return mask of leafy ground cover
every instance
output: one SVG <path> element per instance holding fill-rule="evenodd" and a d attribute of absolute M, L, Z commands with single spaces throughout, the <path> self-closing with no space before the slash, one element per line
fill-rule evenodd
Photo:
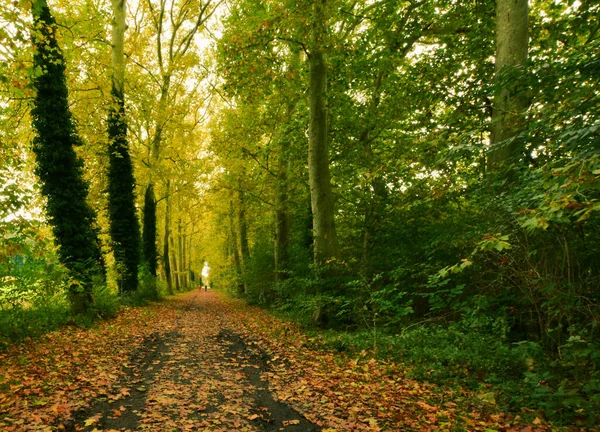
<path fill-rule="evenodd" d="M 0 355 L 0 429 L 9 431 L 180 430 L 252 431 L 257 430 L 322 431 L 437 430 L 482 430 L 543 431 L 552 429 L 537 418 L 531 425 L 519 424 L 519 420 L 495 411 L 492 406 L 462 403 L 468 391 L 452 391 L 406 378 L 401 364 L 371 358 L 365 354 L 352 357 L 320 349 L 313 339 L 294 325 L 219 293 L 197 291 L 175 296 L 147 307 L 126 309 L 115 318 L 88 330 L 66 328 L 13 347 Z"/>

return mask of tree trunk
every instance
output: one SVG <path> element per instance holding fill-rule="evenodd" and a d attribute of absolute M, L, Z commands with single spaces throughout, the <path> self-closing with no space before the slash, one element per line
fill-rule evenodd
<path fill-rule="evenodd" d="M 175 283 L 175 290 L 176 292 L 180 292 L 181 287 L 180 286 L 179 269 L 177 255 L 177 250 L 173 236 L 171 236 L 170 241 L 170 246 L 173 251 L 173 253 L 171 253 L 172 267 L 175 271 L 174 279 Z"/>
<path fill-rule="evenodd" d="M 169 248 L 170 226 L 170 180 L 168 180 L 166 184 L 166 193 L 165 198 L 166 202 L 165 217 L 165 223 L 163 245 L 163 264 L 167 286 L 168 293 L 173 295 L 173 287 L 171 271 L 170 258 Z"/>
<path fill-rule="evenodd" d="M 193 269 L 192 265 L 193 261 L 192 260 L 193 256 L 192 241 L 192 234 L 190 234 L 189 237 L 189 241 L 187 245 L 187 272 L 188 278 L 190 282 L 191 283 L 195 281 Z"/>
<path fill-rule="evenodd" d="M 230 213 L 229 211 L 230 229 L 231 247 L 233 255 L 234 266 L 236 273 L 236 279 L 238 283 L 237 291 L 240 295 L 245 293 L 245 286 L 243 282 L 242 268 L 240 256 L 238 246 L 238 241 L 236 229 L 234 221 L 234 210 L 233 203 L 234 202 L 230 201 Z"/>
<path fill-rule="evenodd" d="M 108 182 L 108 208 L 110 227 L 110 233 L 116 262 L 119 286 L 125 291 L 136 291 L 138 284 L 138 267 L 140 259 L 140 230 L 135 207 L 135 182 L 127 137 L 127 124 L 125 120 L 124 97 L 124 76 L 125 72 L 124 55 L 124 35 L 126 27 L 125 18 L 125 0 L 113 0 L 112 4 L 114 17 L 112 23 L 112 85 L 111 90 L 112 102 L 108 114 L 108 151 L 109 155 Z"/>
<path fill-rule="evenodd" d="M 72 282 L 68 288 L 68 295 L 75 314 L 84 313 L 92 302 L 92 287 L 96 277 L 104 278 L 105 270 L 96 226 L 96 214 L 86 201 L 89 186 L 83 177 L 83 163 L 73 148 L 81 144 L 70 112 L 65 74 L 65 61 L 56 37 L 56 23 L 45 0 L 33 0 L 32 7 L 34 30 L 32 34 L 34 48 L 33 63 L 36 69 L 45 72 L 33 77 L 33 85 L 36 91 L 31 112 L 33 127 L 36 133 L 33 139 L 33 150 L 36 156 L 36 173 L 40 180 L 42 194 L 47 198 L 46 213 L 52 227 L 60 261 L 71 272 Z"/>
<path fill-rule="evenodd" d="M 241 258 L 241 263 L 242 279 L 244 287 L 244 292 L 248 292 L 247 277 L 247 271 L 250 255 L 248 238 L 247 233 L 246 206 L 245 193 L 240 181 L 238 192 L 238 221 L 240 242 Z"/>
<path fill-rule="evenodd" d="M 521 144 L 515 137 L 523 127 L 523 112 L 527 106 L 527 101 L 523 94 L 505 85 L 494 100 L 491 133 L 491 145 L 487 160 L 488 171 L 495 171 L 500 166 L 518 157 Z M 525 65 L 528 55 L 528 0 L 498 0 L 497 5 L 496 38 L 496 77 L 497 79 L 506 68 L 512 68 Z"/>
<path fill-rule="evenodd" d="M 185 290 L 187 287 L 185 275 L 184 247 L 184 243 L 182 231 L 182 227 L 181 216 L 178 220 L 178 233 L 177 237 L 178 249 L 178 271 L 179 285 L 182 290 Z"/>
<path fill-rule="evenodd" d="M 290 142 L 287 136 L 284 136 L 279 143 L 277 166 L 277 178 L 275 194 L 275 230 L 274 253 L 274 279 L 276 283 L 289 277 L 287 270 L 289 262 L 290 222 L 288 199 L 290 164 L 289 158 L 290 146 Z M 300 69 L 300 53 L 296 46 L 291 47 L 292 52 L 290 60 L 290 70 Z M 297 97 L 290 98 L 286 108 L 286 123 L 292 120 L 295 108 Z"/>
<path fill-rule="evenodd" d="M 157 168 L 161 148 L 163 132 L 168 119 L 165 114 L 165 110 L 168 104 L 170 86 L 173 70 L 173 62 L 182 58 L 193 44 L 190 43 L 210 14 L 207 14 L 208 7 L 199 7 L 200 14 L 191 29 L 183 23 L 189 18 L 190 9 L 184 6 L 185 12 L 180 9 L 175 12 L 173 8 L 166 10 L 166 2 L 160 2 L 160 8 L 157 12 L 157 18 L 154 22 L 156 30 L 156 43 L 158 66 L 161 72 L 162 79 L 160 97 L 158 105 L 156 128 L 151 144 L 149 160 L 151 175 L 149 183 L 153 186 L 152 171 Z M 163 32 L 165 28 L 170 28 L 170 37 L 167 43 L 170 48 L 168 57 L 163 55 Z M 188 43 L 176 43 L 181 32 L 185 32 Z M 184 5 L 195 9 L 196 5 L 192 2 L 188 2 Z M 165 25 L 163 20 L 169 17 L 170 25 Z M 166 247 L 168 250 L 168 235 L 166 235 Z M 163 61 L 168 58 L 168 62 Z"/>
<path fill-rule="evenodd" d="M 143 224 L 144 228 L 143 235 L 143 254 L 147 267 L 148 271 L 153 278 L 156 278 L 157 274 L 157 259 L 156 236 L 156 200 L 153 185 L 151 184 L 147 184 L 144 200 L 144 215 Z"/>
<path fill-rule="evenodd" d="M 147 206 L 152 203 L 145 201 L 144 206 L 144 226 L 143 224 L 145 254 L 144 258 L 148 267 L 156 269 L 156 263 L 151 261 L 153 257 L 157 257 L 156 247 L 157 243 L 156 234 L 156 202 L 154 201 L 150 209 Z M 152 141 L 149 159 L 150 173 L 150 178 L 146 193 L 150 189 L 154 190 L 153 170 L 156 169 L 159 159 L 163 128 L 163 124 L 158 121 Z M 163 78 L 163 84 L 161 88 L 161 95 L 159 101 L 159 113 L 163 113 L 166 107 L 170 82 L 170 76 Z M 172 294 L 172 286 L 170 270 L 167 272 L 165 267 L 165 274 L 167 281 L 169 293 Z M 167 181 L 167 209 L 165 213 L 166 217 L 169 213 L 168 203 L 169 185 Z M 166 243 L 162 248 L 168 252 L 168 236 L 165 232 Z M 151 245 L 154 245 L 155 249 L 153 254 L 149 249 Z M 170 267 L 168 260 L 163 260 L 163 264 Z M 169 226 L 169 221 L 165 219 L 165 226 Z M 155 226 L 150 226 L 153 220 Z M 154 215 L 150 215 L 153 211 Z M 154 275 L 157 273 L 155 269 Z"/>
<path fill-rule="evenodd" d="M 288 160 L 289 142 L 285 137 L 280 143 L 278 165 L 275 204 L 276 208 L 275 213 L 275 231 L 274 254 L 274 276 L 276 282 L 286 279 L 288 275 L 286 271 L 289 259 L 288 248 L 289 248 L 290 226 L 288 210 L 288 180 L 289 164 Z"/>
<path fill-rule="evenodd" d="M 308 163 L 314 238 L 314 258 L 315 264 L 322 264 L 339 256 L 339 248 L 334 218 L 334 206 L 329 167 L 327 112 L 327 98 L 326 94 L 327 80 L 327 69 L 325 57 L 323 50 L 325 45 L 326 27 L 324 12 L 324 0 L 318 0 L 313 3 L 311 46 L 309 59 L 310 77 L 309 95 L 310 105 Z"/>

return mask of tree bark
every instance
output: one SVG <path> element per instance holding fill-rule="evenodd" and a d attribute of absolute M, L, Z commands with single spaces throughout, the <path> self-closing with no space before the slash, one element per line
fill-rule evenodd
<path fill-rule="evenodd" d="M 328 138 L 327 111 L 327 97 L 326 93 L 327 81 L 327 66 L 324 52 L 326 33 L 326 26 L 323 0 L 318 0 L 313 3 L 311 46 L 309 59 L 310 79 L 309 93 L 310 103 L 309 137 L 308 160 L 310 193 L 313 218 L 314 248 L 314 258 L 315 264 L 322 264 L 339 256 L 339 248 L 334 218 L 334 206 L 329 167 Z"/>
<path fill-rule="evenodd" d="M 509 162 L 518 156 L 521 145 L 515 137 L 523 127 L 523 112 L 527 106 L 527 102 L 522 92 L 518 92 L 508 86 L 504 86 L 494 101 L 491 132 L 491 146 L 488 154 L 487 167 L 490 172 L 497 170 L 502 164 Z M 496 40 L 496 61 L 495 65 L 496 79 L 508 68 L 523 66 L 528 58 L 528 0 L 497 0 Z"/>

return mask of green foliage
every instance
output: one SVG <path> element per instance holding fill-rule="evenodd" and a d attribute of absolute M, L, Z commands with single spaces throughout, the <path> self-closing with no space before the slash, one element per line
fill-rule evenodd
<path fill-rule="evenodd" d="M 156 203 L 153 186 L 149 185 L 146 189 L 145 193 L 143 213 L 143 255 L 145 264 L 148 271 L 152 276 L 156 277 L 158 259 L 156 245 Z"/>
<path fill-rule="evenodd" d="M 359 346 L 398 356 L 413 365 L 414 375 L 439 382 L 461 381 L 490 394 L 489 385 L 507 394 L 502 402 L 517 410 L 523 406 L 544 410 L 546 416 L 568 424 L 576 413 L 591 415 L 597 408 L 597 361 L 592 353 L 599 342 L 600 280 L 597 258 L 600 245 L 600 119 L 597 72 L 600 65 L 598 31 L 590 18 L 599 11 L 596 3 L 541 1 L 530 7 L 530 55 L 527 64 L 494 75 L 495 2 L 397 2 L 338 4 L 328 12 L 330 44 L 327 55 L 332 184 L 336 198 L 336 228 L 343 251 L 334 272 L 311 265 L 311 214 L 302 198 L 309 196 L 306 177 L 307 63 L 293 63 L 293 50 L 308 46 L 301 30 L 309 20 L 305 10 L 288 10 L 286 1 L 265 5 L 249 0 L 235 1 L 217 50 L 217 68 L 224 77 L 223 92 L 236 100 L 213 133 L 221 141 L 214 147 L 231 177 L 242 174 L 246 190 L 252 255 L 249 265 L 248 300 L 272 306 L 304 324 L 357 332 L 340 343 L 340 347 Z M 277 139 L 283 135 L 291 142 L 287 209 L 292 225 L 287 279 L 273 283 L 271 230 L 272 194 L 276 191 L 272 161 L 279 157 Z M 486 173 L 494 95 L 508 91 L 526 99 L 518 133 L 507 140 L 521 151 L 498 172 Z M 293 119 L 281 115 L 283 103 L 297 98 Z"/>
<path fill-rule="evenodd" d="M 66 84 L 64 59 L 56 38 L 56 23 L 47 6 L 42 0 L 37 0 L 34 4 L 34 64 L 42 73 L 35 76 L 33 81 L 36 93 L 31 113 L 36 134 L 33 140 L 33 148 L 37 161 L 36 172 L 40 179 L 42 192 L 47 199 L 46 211 L 53 228 L 56 241 L 59 246 L 58 253 L 60 260 L 70 271 L 74 279 L 69 288 L 69 296 L 77 312 L 84 312 L 91 302 L 92 279 L 97 275 L 103 274 L 104 270 L 97 233 L 95 229 L 95 213 L 86 202 L 88 187 L 82 177 L 82 160 L 76 156 L 74 147 L 82 144 L 75 129 L 69 107 L 68 92 Z"/>
<path fill-rule="evenodd" d="M 35 336 L 63 325 L 69 321 L 71 315 L 70 306 L 67 300 L 66 290 L 72 280 L 67 269 L 56 260 L 56 250 L 52 243 L 52 238 L 47 236 L 48 231 L 42 223 L 20 217 L 9 221 L 0 220 L 0 345 L 12 341 L 20 341 L 27 337 Z"/>
<path fill-rule="evenodd" d="M 158 301 L 167 295 L 166 283 L 162 281 L 158 281 L 151 275 L 149 273 L 145 267 L 140 272 L 140 283 L 138 289 L 134 292 L 124 292 L 120 299 L 122 304 L 130 306 L 136 306 L 145 305 L 152 301 Z"/>
<path fill-rule="evenodd" d="M 20 342 L 28 338 L 35 337 L 56 329 L 68 324 L 71 320 L 70 304 L 66 296 L 62 295 L 44 296 L 39 296 L 32 302 L 25 305 L 20 305 L 0 308 L 0 350 L 6 348 L 9 343 Z"/>
<path fill-rule="evenodd" d="M 266 247 L 268 245 L 258 242 L 251 256 L 246 265 L 246 279 L 248 290 L 246 294 L 249 298 L 254 299 L 258 304 L 269 305 L 274 300 L 272 290 L 272 284 L 267 275 L 273 273 L 273 261 L 274 261 L 272 248 Z M 262 235 L 262 239 L 266 238 Z"/>
<path fill-rule="evenodd" d="M 138 268 L 141 252 L 139 223 L 136 214 L 134 189 L 135 182 L 127 137 L 127 126 L 124 118 L 125 114 L 123 96 L 114 94 L 116 107 L 111 107 L 109 111 L 108 128 L 109 143 L 108 196 L 108 209 L 110 224 L 110 234 L 112 239 L 114 252 L 119 275 L 118 282 L 120 289 L 127 292 L 136 290 L 138 286 Z"/>
<path fill-rule="evenodd" d="M 71 318 L 71 310 L 66 294 L 66 290 L 69 280 L 66 269 L 56 262 L 52 262 L 26 255 L 16 255 L 0 263 L 0 346 L 9 342 L 17 342 L 29 337 L 36 336 L 55 329 L 69 322 Z"/>
<path fill-rule="evenodd" d="M 165 296 L 166 294 L 165 282 L 157 280 L 155 276 L 153 276 L 146 266 L 142 266 L 139 273 L 140 285 L 138 289 L 142 297 L 152 301 L 158 300 Z"/>
<path fill-rule="evenodd" d="M 118 313 L 121 303 L 118 295 L 112 290 L 105 285 L 99 284 L 94 286 L 92 293 L 93 297 L 93 304 L 81 323 L 86 323 L 90 324 L 99 318 L 108 318 L 113 317 Z"/>

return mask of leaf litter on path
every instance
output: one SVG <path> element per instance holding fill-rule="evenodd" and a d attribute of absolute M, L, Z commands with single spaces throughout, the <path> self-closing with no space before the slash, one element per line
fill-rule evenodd
<path fill-rule="evenodd" d="M 83 431 L 106 430 L 190 431 L 201 430 L 228 431 L 292 431 L 507 430 L 547 430 L 542 423 L 524 427 L 510 425 L 502 414 L 460 409 L 452 400 L 440 400 L 439 389 L 405 378 L 400 365 L 364 357 L 353 358 L 314 348 L 309 338 L 296 327 L 255 308 L 219 293 L 196 291 L 178 295 L 148 307 L 126 309 L 118 317 L 90 330 L 66 328 L 0 354 L 0 431 Z"/>

